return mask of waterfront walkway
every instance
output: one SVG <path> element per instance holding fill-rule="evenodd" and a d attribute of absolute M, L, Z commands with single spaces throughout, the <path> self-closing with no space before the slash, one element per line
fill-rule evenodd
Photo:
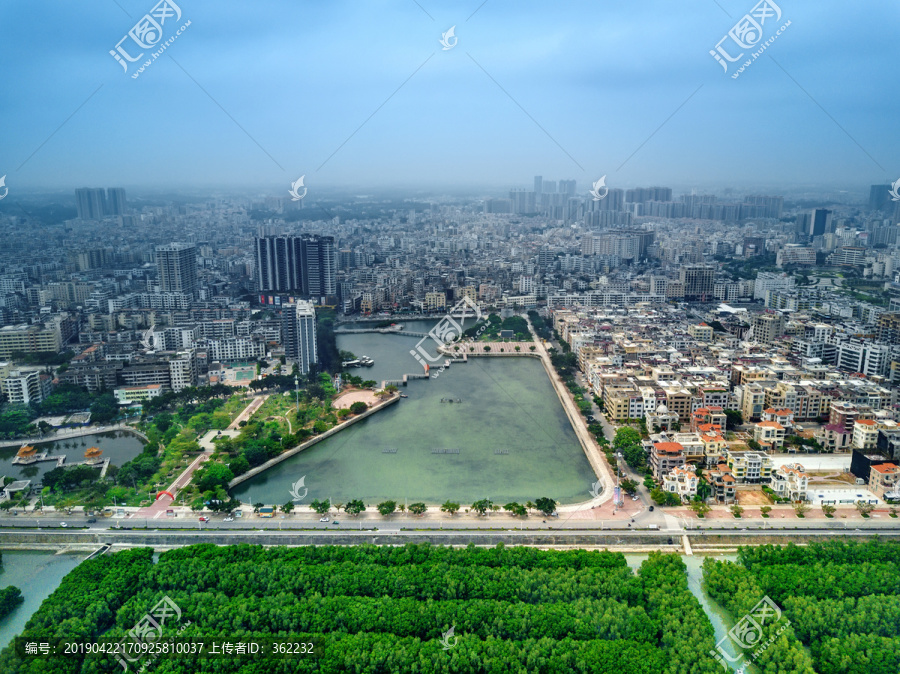
<path fill-rule="evenodd" d="M 162 494 L 148 506 L 138 510 L 132 517 L 136 518 L 155 519 L 163 515 L 167 509 L 172 508 L 179 491 L 185 488 L 191 481 L 194 473 L 204 462 L 208 461 L 215 448 L 206 449 L 192 461 L 188 467 L 171 483 L 165 491 L 170 492 Z M 270 395 L 266 394 L 255 398 L 249 404 L 234 420 L 227 430 L 237 430 L 241 421 L 246 421 L 258 410 Z"/>
<path fill-rule="evenodd" d="M 580 517 L 598 519 L 601 515 L 598 509 L 613 498 L 614 477 L 602 451 L 596 441 L 587 428 L 587 422 L 578 409 L 570 393 L 563 383 L 552 365 L 549 354 L 542 341 L 535 334 L 533 340 L 536 347 L 535 352 L 539 355 L 557 394 L 571 422 L 573 428 L 597 477 L 602 483 L 602 490 L 598 495 L 583 503 L 569 506 L 562 506 L 557 510 L 561 513 L 581 512 Z M 534 333 L 530 320 L 526 319 Z M 626 497 L 626 503 L 632 503 Z M 586 492 L 590 493 L 588 489 L 586 484 Z"/>

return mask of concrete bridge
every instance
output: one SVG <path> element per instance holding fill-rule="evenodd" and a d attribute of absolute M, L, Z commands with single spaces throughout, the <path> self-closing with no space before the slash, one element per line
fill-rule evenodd
<path fill-rule="evenodd" d="M 407 386 L 410 379 L 428 379 L 431 377 L 427 374 L 422 373 L 420 374 L 404 374 L 401 379 L 397 379 L 383 380 L 381 385 L 382 389 L 389 385 L 400 386 L 398 385 Z"/>

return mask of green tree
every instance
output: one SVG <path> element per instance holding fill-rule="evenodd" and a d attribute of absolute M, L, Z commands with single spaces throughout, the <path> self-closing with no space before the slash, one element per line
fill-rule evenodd
<path fill-rule="evenodd" d="M 874 504 L 858 500 L 855 505 L 859 513 L 864 517 L 868 517 L 875 507 Z"/>
<path fill-rule="evenodd" d="M 743 423 L 743 416 L 740 410 L 725 409 L 724 413 L 726 417 L 726 430 L 734 430 Z"/>
<path fill-rule="evenodd" d="M 423 515 L 427 510 L 427 505 L 421 502 L 417 502 L 409 505 L 409 511 L 410 513 L 418 516 Z"/>
<path fill-rule="evenodd" d="M 837 508 L 833 505 L 823 503 L 821 506 L 823 512 L 825 516 L 831 518 L 834 514 Z"/>
<path fill-rule="evenodd" d="M 213 490 L 217 487 L 227 487 L 228 483 L 234 478 L 234 474 L 227 465 L 219 463 L 208 463 L 195 472 L 194 482 L 199 490 L 203 492 Z"/>
<path fill-rule="evenodd" d="M 365 402 L 359 401 L 353 403 L 350 407 L 350 412 L 356 415 L 360 414 L 368 409 L 368 406 Z"/>
<path fill-rule="evenodd" d="M 698 517 L 702 518 L 712 510 L 711 506 L 701 500 L 693 500 L 690 505 L 691 509 L 698 515 Z"/>
<path fill-rule="evenodd" d="M 250 469 L 250 465 L 247 459 L 244 455 L 241 455 L 236 457 L 228 463 L 228 467 L 236 477 L 246 472 Z"/>
<path fill-rule="evenodd" d="M 792 505 L 797 516 L 803 518 L 810 508 L 808 504 L 804 501 L 800 501 Z"/>
<path fill-rule="evenodd" d="M 760 509 L 761 515 L 764 517 L 768 517 L 769 513 L 773 510 L 771 506 L 762 506 Z"/>
<path fill-rule="evenodd" d="M 292 512 L 295 506 L 295 505 L 291 500 L 280 506 L 280 510 L 284 513 L 288 514 Z"/>
<path fill-rule="evenodd" d="M 516 516 L 524 517 L 527 516 L 527 511 L 526 507 L 516 502 L 511 502 L 504 505 L 503 509 L 511 513 Z"/>
<path fill-rule="evenodd" d="M 348 514 L 352 516 L 356 516 L 367 509 L 362 500 L 356 499 L 357 500 L 352 500 L 345 504 L 343 510 Z"/>
<path fill-rule="evenodd" d="M 554 499 L 547 497 L 543 497 L 536 499 L 535 504 L 536 509 L 546 516 L 550 516 L 556 511 L 557 503 Z"/>
<path fill-rule="evenodd" d="M 627 426 L 618 429 L 615 434 L 613 442 L 613 447 L 620 452 L 623 448 L 635 445 L 640 445 L 641 439 L 639 432 L 632 428 Z"/>
<path fill-rule="evenodd" d="M 488 499 L 483 499 L 476 501 L 472 504 L 471 509 L 480 515 L 484 515 L 490 508 L 491 510 L 492 502 Z"/>
<path fill-rule="evenodd" d="M 442 505 L 440 509 L 442 512 L 446 512 L 453 515 L 460 510 L 460 504 L 448 500 Z"/>
<path fill-rule="evenodd" d="M 324 515 L 328 513 L 331 507 L 330 501 L 326 499 L 327 500 L 315 500 L 311 502 L 310 506 L 313 510 L 315 512 L 320 515 Z"/>
<path fill-rule="evenodd" d="M 631 497 L 637 493 L 638 485 L 636 481 L 630 479 L 626 479 L 621 481 L 620 485 L 622 490 Z"/>
<path fill-rule="evenodd" d="M 396 511 L 397 505 L 395 501 L 391 500 L 387 500 L 380 503 L 376 506 L 377 509 L 382 516 L 386 517 L 390 515 Z"/>
<path fill-rule="evenodd" d="M 735 518 L 741 518 L 745 509 L 738 504 L 735 504 L 730 507 L 730 510 Z"/>
<path fill-rule="evenodd" d="M 12 586 L 8 586 L 0 590 L 0 621 L 15 609 L 18 605 L 22 604 L 24 600 L 22 596 L 21 591 L 18 587 Z"/>

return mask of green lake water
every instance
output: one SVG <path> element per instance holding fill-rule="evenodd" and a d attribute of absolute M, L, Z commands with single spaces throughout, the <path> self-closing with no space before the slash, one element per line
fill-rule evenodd
<path fill-rule="evenodd" d="M 96 446 L 103 451 L 102 458 L 110 457 L 112 465 L 121 466 L 142 452 L 144 444 L 143 440 L 129 432 L 123 431 L 111 431 L 89 435 L 34 444 L 38 453 L 47 452 L 51 456 L 67 455 L 67 465 L 85 460 L 84 454 L 87 448 Z M 17 446 L 0 449 L 0 476 L 7 476 L 19 479 L 30 479 L 34 483 L 40 481 L 45 473 L 56 467 L 55 461 L 45 461 L 23 466 L 11 464 L 18 450 Z"/>
<path fill-rule="evenodd" d="M 283 503 L 291 500 L 290 486 L 304 476 L 308 494 L 303 502 L 329 498 L 339 503 L 358 497 L 370 505 L 386 499 L 410 502 L 440 503 L 449 499 L 465 504 L 484 497 L 501 504 L 514 500 L 523 502 L 547 495 L 564 504 L 588 499 L 591 485 L 596 479 L 539 359 L 523 358 L 473 358 L 466 364 L 455 364 L 432 380 L 413 380 L 401 391 L 409 397 L 237 486 L 233 492 L 243 502 Z M 406 372 L 416 372 L 417 361 L 408 353 L 419 340 L 403 336 L 367 334 L 342 337 L 338 347 L 375 358 L 377 365 L 363 370 L 370 378 L 395 378 Z M 432 453 L 433 449 L 455 450 L 459 453 Z"/>
<path fill-rule="evenodd" d="M 8 550 L 2 550 L 2 570 L 0 574 L 0 587 L 17 586 L 22 592 L 24 602 L 0 622 L 0 649 L 6 647 L 14 637 L 22 632 L 27 621 L 45 599 L 58 587 L 64 576 L 72 570 L 86 557 L 88 553 L 58 554 L 51 552 Z"/>

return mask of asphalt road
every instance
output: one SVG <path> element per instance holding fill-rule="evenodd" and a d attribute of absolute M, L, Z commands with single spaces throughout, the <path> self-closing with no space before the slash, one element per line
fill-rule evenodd
<path fill-rule="evenodd" d="M 407 518 L 394 520 L 339 518 L 338 523 L 321 523 L 314 519 L 287 519 L 242 518 L 227 523 L 219 519 L 212 519 L 207 523 L 195 518 L 126 519 L 106 518 L 90 525 L 81 517 L 20 517 L 0 517 L 0 529 L 49 529 L 62 532 L 67 530 L 105 532 L 118 529 L 129 530 L 258 531 L 299 531 L 327 533 L 333 531 L 376 530 L 383 533 L 402 531 L 465 531 L 475 533 L 506 531 L 540 532 L 553 531 L 595 533 L 612 530 L 648 532 L 647 522 L 632 522 L 627 518 L 601 520 L 566 520 L 564 516 L 542 519 L 535 516 L 523 521 L 512 521 L 506 518 L 493 520 L 489 515 L 483 521 L 421 520 Z M 767 520 L 726 521 L 699 525 L 695 521 L 670 518 L 668 526 L 663 520 L 657 531 L 675 533 L 699 531 L 709 532 L 822 531 L 866 531 L 891 529 L 900 530 L 900 520 L 884 516 L 863 522 L 842 520 L 831 521 L 797 520 L 774 523 Z"/>

